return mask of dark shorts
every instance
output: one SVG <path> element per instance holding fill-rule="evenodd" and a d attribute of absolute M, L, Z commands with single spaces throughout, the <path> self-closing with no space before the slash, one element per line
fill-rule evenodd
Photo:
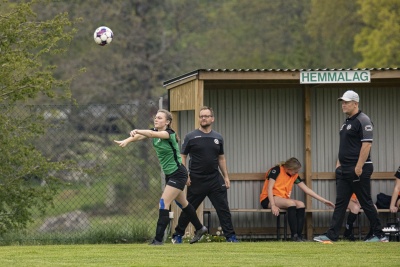
<path fill-rule="evenodd" d="M 265 199 L 260 202 L 262 203 L 260 203 L 263 208 L 264 209 L 268 209 L 269 202 L 269 198 L 268 197 L 266 198 Z"/>
<path fill-rule="evenodd" d="M 214 173 L 205 175 L 201 175 L 190 173 L 191 184 L 188 188 L 188 193 L 195 194 L 204 194 L 208 195 L 212 192 L 226 191 L 226 185 L 223 177 L 220 172 L 216 172 Z"/>
<path fill-rule="evenodd" d="M 184 165 L 180 165 L 178 169 L 174 172 L 171 174 L 165 176 L 166 181 L 166 185 L 179 189 L 183 191 L 185 187 L 188 177 L 188 173 Z"/>

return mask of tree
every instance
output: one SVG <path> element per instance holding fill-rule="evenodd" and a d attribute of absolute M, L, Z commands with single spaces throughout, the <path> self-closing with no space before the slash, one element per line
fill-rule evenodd
<path fill-rule="evenodd" d="M 67 14 L 59 14 L 52 19 L 40 21 L 35 19 L 35 14 L 32 10 L 32 6 L 41 2 L 32 1 L 27 3 L 14 3 L 0 2 L 0 9 L 0 129 L 0 235 L 13 230 L 25 228 L 32 219 L 32 208 L 38 209 L 43 212 L 50 203 L 57 188 L 58 180 L 51 175 L 58 170 L 70 167 L 68 163 L 51 162 L 47 159 L 31 144 L 31 140 L 42 134 L 45 130 L 45 122 L 42 116 L 33 109 L 25 108 L 19 104 L 36 97 L 40 94 L 53 98 L 58 97 L 68 98 L 71 79 L 67 80 L 59 80 L 54 77 L 55 66 L 44 64 L 43 58 L 60 54 L 66 51 L 67 45 L 74 35 L 73 22 L 69 20 Z"/>
<path fill-rule="evenodd" d="M 310 12 L 308 15 L 305 31 L 310 37 L 309 50 L 312 61 L 309 68 L 353 68 L 359 62 L 361 58 L 360 54 L 355 52 L 353 48 L 354 44 L 354 36 L 361 30 L 362 24 L 361 18 L 357 12 L 359 7 L 356 1 L 340 0 L 333 1 L 327 0 L 312 0 Z"/>
<path fill-rule="evenodd" d="M 361 68 L 382 67 L 400 67 L 400 2 L 397 0 L 359 0 L 358 2 L 361 7 L 358 14 L 361 16 L 364 25 L 360 33 L 355 36 L 354 50 L 362 54 L 362 60 L 356 66 Z"/>
<path fill-rule="evenodd" d="M 37 11 L 39 16 L 45 16 L 49 14 L 56 14 L 62 11 L 68 12 L 71 16 L 83 17 L 84 21 L 79 27 L 74 41 L 71 45 L 66 57 L 60 57 L 53 59 L 61 67 L 57 71 L 58 78 L 73 74 L 75 67 L 85 67 L 86 72 L 83 78 L 74 80 L 71 89 L 72 94 L 79 104 L 96 103 L 94 104 L 111 103 L 115 104 L 136 102 L 145 103 L 166 94 L 165 90 L 162 86 L 162 80 L 172 77 L 172 69 L 177 59 L 170 52 L 177 34 L 170 28 L 176 25 L 172 22 L 174 14 L 168 12 L 170 1 L 156 0 L 112 1 L 97 0 L 88 1 L 79 0 L 75 1 L 54 1 Z M 109 46 L 97 46 L 93 39 L 93 31 L 102 24 L 113 30 L 114 40 Z"/>
<path fill-rule="evenodd" d="M 200 68 L 353 68 L 364 58 L 368 57 L 377 64 L 384 65 L 380 60 L 386 59 L 395 61 L 398 42 L 399 26 L 395 0 L 391 9 L 390 0 L 383 1 L 382 7 L 370 4 L 375 1 L 314 0 L 261 1 L 253 0 L 244 1 L 236 0 L 142 0 L 120 1 L 94 0 L 90 1 L 77 0 L 73 1 L 53 1 L 37 10 L 38 16 L 42 17 L 67 11 L 71 17 L 84 17 L 84 22 L 77 26 L 79 30 L 74 41 L 69 47 L 66 56 L 49 58 L 49 63 L 59 65 L 54 74 L 60 79 L 64 79 L 74 74 L 76 68 L 83 67 L 87 70 L 83 78 L 74 80 L 71 86 L 71 94 L 80 104 L 125 103 L 144 103 L 155 100 L 167 93 L 161 85 L 163 81 Z M 109 27 L 114 31 L 114 41 L 109 45 L 102 47 L 95 44 L 92 37 L 95 29 L 102 24 Z M 367 15 L 375 10 L 380 11 L 369 19 Z M 356 45 L 354 38 L 364 29 Z M 374 18 L 381 22 L 374 25 Z M 375 40 L 378 35 L 378 26 L 380 39 Z M 40 98 L 40 103 L 46 101 Z"/>
<path fill-rule="evenodd" d="M 186 34 L 180 39 L 181 47 L 179 56 L 188 59 L 184 62 L 192 67 L 190 69 L 203 68 L 299 68 L 306 67 L 308 62 L 307 43 L 308 38 L 305 34 L 304 26 L 309 5 L 308 1 L 261 1 L 251 0 L 247 1 L 232 0 L 228 1 L 200 1 L 196 7 L 191 9 L 196 13 L 193 20 L 186 24 Z"/>
<path fill-rule="evenodd" d="M 246 1 L 232 0 L 228 1 L 192 0 L 148 0 L 114 1 L 97 0 L 89 1 L 78 0 L 74 1 L 56 1 L 39 10 L 39 15 L 55 13 L 61 11 L 68 11 L 71 16 L 83 16 L 85 21 L 80 26 L 76 39 L 72 44 L 67 58 L 59 58 L 60 69 L 57 73 L 62 77 L 78 66 L 84 66 L 87 70 L 83 79 L 76 79 L 72 85 L 72 95 L 80 104 L 95 103 L 131 103 L 135 101 L 145 103 L 168 93 L 161 85 L 165 80 L 199 68 L 307 68 L 310 56 L 308 38 L 304 29 L 310 4 L 306 1 L 291 0 L 287 1 Z M 110 27 L 114 33 L 114 39 L 111 44 L 103 47 L 96 45 L 93 40 L 93 32 L 100 24 Z"/>

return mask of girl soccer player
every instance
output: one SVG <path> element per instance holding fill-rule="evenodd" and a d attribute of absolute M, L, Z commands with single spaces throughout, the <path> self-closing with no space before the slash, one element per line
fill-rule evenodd
<path fill-rule="evenodd" d="M 178 142 L 177 134 L 171 129 L 172 117 L 171 113 L 163 109 L 159 109 L 154 119 L 154 128 L 149 130 L 139 129 L 132 130 L 129 137 L 121 141 L 113 140 L 121 147 L 125 147 L 128 143 L 142 140 L 148 138 L 152 138 L 152 142 L 161 166 L 165 174 L 166 184 L 159 202 L 159 216 L 157 224 L 155 237 L 149 245 L 163 245 L 163 240 L 164 232 L 169 223 L 169 208 L 174 199 L 190 219 L 196 230 L 194 238 L 189 243 L 194 243 L 200 240 L 203 235 L 208 231 L 206 227 L 201 224 L 194 208 L 187 200 L 183 191 L 188 177 L 188 173 L 185 167 L 182 163 Z"/>

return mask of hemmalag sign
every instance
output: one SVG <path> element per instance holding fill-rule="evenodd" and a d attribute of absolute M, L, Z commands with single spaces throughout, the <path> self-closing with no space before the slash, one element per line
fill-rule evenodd
<path fill-rule="evenodd" d="M 366 70 L 358 71 L 342 71 L 339 70 L 335 71 L 300 71 L 300 84 L 316 84 L 337 83 L 370 83 L 370 71 Z"/>

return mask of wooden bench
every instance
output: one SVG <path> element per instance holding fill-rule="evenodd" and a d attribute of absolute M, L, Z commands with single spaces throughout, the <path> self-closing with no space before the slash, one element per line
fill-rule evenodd
<path fill-rule="evenodd" d="M 229 176 L 232 184 L 236 181 L 241 182 L 260 182 L 265 180 L 265 172 L 260 173 L 230 173 Z M 314 181 L 321 180 L 335 180 L 335 172 L 312 172 L 307 174 L 305 173 L 299 173 L 299 177 L 308 177 L 305 180 L 306 184 L 310 184 Z M 333 212 L 333 209 L 306 209 L 306 218 L 305 223 L 307 239 L 313 239 L 314 230 L 318 228 L 313 227 L 311 218 L 313 213 L 324 212 Z M 370 180 L 394 180 L 393 172 L 374 172 Z M 273 230 L 267 227 L 252 227 L 249 231 L 245 231 L 246 233 L 252 235 L 255 233 L 266 233 L 271 234 Z M 271 209 L 252 209 L 242 208 L 240 209 L 231 209 L 231 213 L 238 212 L 271 212 Z M 204 208 L 203 216 L 208 214 L 208 222 L 212 223 L 210 217 L 212 212 L 215 212 L 215 209 L 211 208 Z M 287 239 L 287 217 L 285 211 L 284 216 L 284 238 Z M 279 240 L 281 227 L 280 220 L 280 215 L 277 218 L 277 237 Z M 362 226 L 360 213 L 357 218 L 360 239 L 361 238 Z M 378 213 L 390 214 L 390 209 L 378 209 Z M 306 198 L 303 202 L 308 205 L 307 195 Z M 329 224 L 323 227 L 329 228 Z M 238 233 L 240 229 L 236 229 Z"/>
<path fill-rule="evenodd" d="M 277 216 L 276 229 L 277 240 L 280 240 L 281 224 L 280 215 L 283 215 L 283 230 L 284 240 L 287 240 L 287 211 L 284 209 L 280 209 L 280 214 Z M 263 213 L 271 213 L 271 209 L 248 209 L 242 208 L 240 209 L 230 209 L 231 214 L 232 213 L 238 212 Z M 205 208 L 204 207 L 203 212 L 204 219 L 207 214 L 207 228 L 211 230 L 211 214 L 212 212 L 216 212 L 215 208 Z"/>

